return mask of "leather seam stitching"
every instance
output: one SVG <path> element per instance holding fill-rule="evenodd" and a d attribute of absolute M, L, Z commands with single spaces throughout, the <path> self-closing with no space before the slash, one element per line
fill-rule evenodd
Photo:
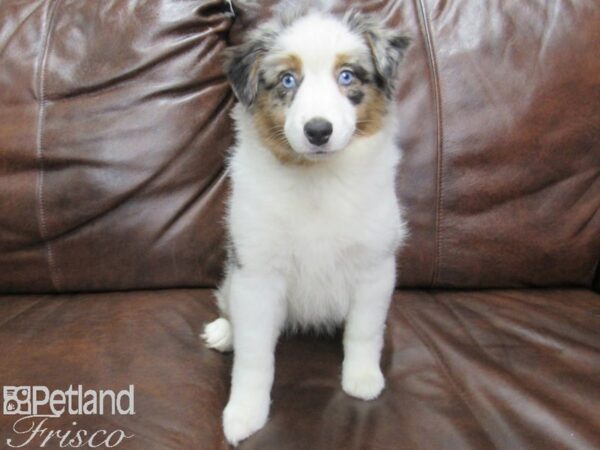
<path fill-rule="evenodd" d="M 439 74 L 436 55 L 427 15 L 427 9 L 423 0 L 418 0 L 422 31 L 426 45 L 428 60 L 428 64 L 430 68 L 436 114 L 436 137 L 437 141 L 436 162 L 436 172 L 435 239 L 434 261 L 431 278 L 431 287 L 435 286 L 439 279 L 441 255 L 442 251 L 441 244 L 441 235 L 440 230 L 442 221 L 443 189 L 442 177 L 443 173 L 443 118 L 441 100 L 441 88 L 439 80 Z"/>
<path fill-rule="evenodd" d="M 36 137 L 36 151 L 38 162 L 38 180 L 36 192 L 38 205 L 38 223 L 40 235 L 44 243 L 49 271 L 52 285 L 55 291 L 59 292 L 58 270 L 48 232 L 46 213 L 44 202 L 44 192 L 45 162 L 43 153 L 44 145 L 44 141 L 43 137 L 45 124 L 45 117 L 47 101 L 45 93 L 46 75 L 46 65 L 51 39 L 51 32 L 53 25 L 55 11 L 60 0 L 56 0 L 49 8 L 44 24 L 45 34 L 42 41 L 42 46 L 38 63 L 37 78 L 37 85 L 39 98 L 38 111 L 38 123 Z"/>

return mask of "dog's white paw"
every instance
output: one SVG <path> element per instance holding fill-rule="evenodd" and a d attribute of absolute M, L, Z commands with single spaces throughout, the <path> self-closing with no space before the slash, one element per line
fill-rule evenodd
<path fill-rule="evenodd" d="M 353 367 L 344 367 L 342 377 L 342 389 L 349 395 L 364 400 L 372 400 L 379 396 L 385 385 L 385 381 L 382 372 L 378 367 L 374 368 L 363 368 L 355 366 Z"/>
<path fill-rule="evenodd" d="M 201 336 L 205 343 L 208 347 L 223 352 L 228 352 L 233 350 L 233 340 L 231 326 L 228 320 L 224 318 L 219 318 L 208 324 L 204 327 L 204 332 Z"/>
<path fill-rule="evenodd" d="M 266 405 L 256 404 L 236 404 L 228 403 L 223 414 L 223 426 L 225 437 L 229 443 L 235 446 L 242 440 L 253 434 L 264 426 L 267 420 L 269 409 L 269 403 L 267 400 Z"/>

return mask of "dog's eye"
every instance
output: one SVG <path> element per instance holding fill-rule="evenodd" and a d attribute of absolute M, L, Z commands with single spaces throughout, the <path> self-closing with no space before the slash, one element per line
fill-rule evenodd
<path fill-rule="evenodd" d="M 293 74 L 287 73 L 282 76 L 281 81 L 282 86 L 287 89 L 292 89 L 296 87 L 297 81 L 296 83 L 296 79 Z"/>
<path fill-rule="evenodd" d="M 349 85 L 353 82 L 354 78 L 354 73 L 350 70 L 344 70 L 342 71 L 341 71 L 338 77 L 338 83 L 342 86 L 347 86 Z"/>

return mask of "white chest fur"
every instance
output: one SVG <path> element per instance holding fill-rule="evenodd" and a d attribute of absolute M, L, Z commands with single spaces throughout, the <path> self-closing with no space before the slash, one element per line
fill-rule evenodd
<path fill-rule="evenodd" d="M 362 272 L 378 261 L 394 252 L 404 233 L 395 192 L 395 172 L 399 155 L 392 138 L 385 130 L 370 138 L 363 138 L 331 159 L 310 167 L 287 166 L 282 164 L 263 148 L 250 127 L 244 126 L 246 118 L 238 110 L 237 118 L 242 145 L 235 149 L 229 162 L 233 187 L 228 218 L 231 237 L 241 266 L 283 274 L 286 280 L 287 322 L 292 327 L 327 327 L 341 322 L 346 316 L 356 284 Z"/>

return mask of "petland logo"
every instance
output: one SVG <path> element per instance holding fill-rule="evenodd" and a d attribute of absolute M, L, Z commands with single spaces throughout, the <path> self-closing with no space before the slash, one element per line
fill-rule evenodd
<path fill-rule="evenodd" d="M 70 422 L 69 428 L 53 429 L 53 420 L 66 415 L 74 416 L 101 415 L 135 415 L 134 396 L 134 386 L 130 385 L 127 389 L 117 392 L 110 390 L 85 390 L 81 385 L 71 386 L 66 390 L 51 390 L 44 386 L 3 386 L 3 413 L 7 416 L 21 416 L 13 424 L 12 431 L 15 436 L 6 439 L 6 444 L 12 448 L 113 448 L 118 446 L 124 441 L 135 436 L 120 429 L 112 430 L 101 429 L 91 430 L 82 429 L 75 420 Z"/>

